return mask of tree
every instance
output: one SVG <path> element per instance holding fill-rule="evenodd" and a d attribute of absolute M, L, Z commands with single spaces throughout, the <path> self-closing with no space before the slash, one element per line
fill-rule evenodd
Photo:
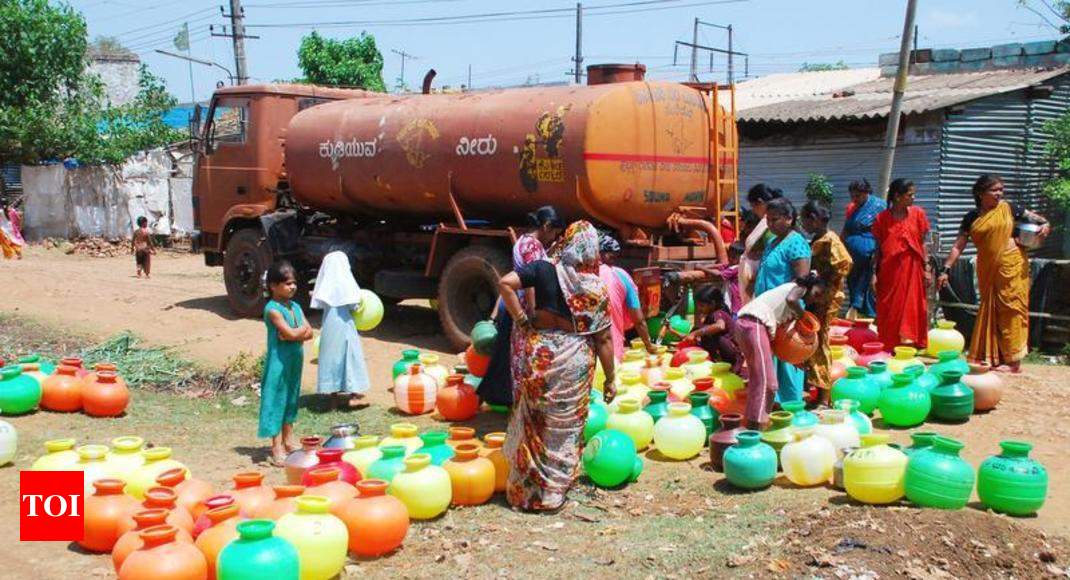
<path fill-rule="evenodd" d="M 1042 9 L 1035 8 L 1030 0 L 1019 0 L 1019 5 L 1029 11 L 1040 17 L 1043 21 L 1054 29 L 1063 34 L 1070 34 L 1070 1 L 1060 0 L 1036 0 L 1036 3 L 1040 4 Z"/>
<path fill-rule="evenodd" d="M 386 90 L 382 75 L 383 58 L 376 46 L 374 36 L 362 32 L 360 36 L 343 40 L 325 39 L 315 31 L 303 38 L 298 51 L 298 61 L 304 75 L 304 81 L 315 84 L 361 88 L 368 90 L 382 92 Z"/>
<path fill-rule="evenodd" d="M 833 202 L 833 189 L 826 176 L 816 173 L 808 173 L 808 181 L 804 189 L 807 200 L 816 201 L 830 208 Z"/>
<path fill-rule="evenodd" d="M 105 56 L 132 57 L 136 57 L 135 53 L 123 45 L 116 37 L 108 36 L 98 36 L 89 47 L 90 54 Z"/>
<path fill-rule="evenodd" d="M 85 76 L 86 25 L 81 15 L 67 5 L 52 5 L 46 0 L 8 0 L 0 3 L 0 86 L 4 87 L 0 92 L 0 161 L 30 163 L 46 159 L 64 158 L 73 154 L 75 144 L 95 134 L 91 114 L 101 92 L 99 83 Z"/>
<path fill-rule="evenodd" d="M 799 72 L 817 72 L 824 71 L 845 70 L 849 69 L 849 66 L 841 60 L 834 63 L 808 63 L 804 62 L 802 66 L 799 68 Z"/>
<path fill-rule="evenodd" d="M 1055 176 L 1044 185 L 1043 192 L 1051 201 L 1064 210 L 1070 210 L 1070 113 L 1064 113 L 1061 117 L 1045 124 L 1043 130 L 1051 136 L 1045 147 L 1045 152 L 1051 157 L 1055 167 Z"/>
<path fill-rule="evenodd" d="M 86 163 L 117 163 L 137 151 L 165 145 L 180 139 L 182 134 L 164 125 L 161 114 L 175 105 L 175 100 L 166 92 L 161 81 L 142 67 L 139 94 L 133 103 L 113 108 L 105 103 L 102 82 L 87 69 L 87 34 L 84 18 L 66 4 L 52 4 L 47 0 L 7 0 L 0 3 L 0 84 L 5 89 L 0 92 L 0 162 L 35 163 L 72 157 Z M 98 39 L 97 45 L 114 48 L 117 43 Z"/>

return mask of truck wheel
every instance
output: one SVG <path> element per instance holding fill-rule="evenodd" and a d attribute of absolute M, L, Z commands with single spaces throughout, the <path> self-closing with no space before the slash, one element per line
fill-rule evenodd
<path fill-rule="evenodd" d="M 229 305 L 236 314 L 243 317 L 258 317 L 262 314 L 265 301 L 262 290 L 261 277 L 271 263 L 272 254 L 262 233 L 255 229 L 243 229 L 235 232 L 228 242 L 224 259 L 224 278 Z"/>
<path fill-rule="evenodd" d="M 500 249 L 482 246 L 470 246 L 459 251 L 447 262 L 440 279 L 438 289 L 439 315 L 444 333 L 456 350 L 463 350 L 470 342 L 470 332 L 476 323 L 489 317 L 499 296 L 497 286 L 500 277 L 511 271 L 511 262 L 507 253 Z"/>

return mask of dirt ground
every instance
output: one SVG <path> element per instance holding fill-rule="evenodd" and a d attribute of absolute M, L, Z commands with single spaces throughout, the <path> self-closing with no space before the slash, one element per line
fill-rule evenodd
<path fill-rule="evenodd" d="M 1033 577 L 1070 574 L 1070 463 L 1064 458 L 1070 441 L 1069 368 L 1029 366 L 1021 376 L 1011 378 L 1000 408 L 961 425 L 925 425 L 966 442 L 963 456 L 975 465 L 994 452 L 1003 438 L 1025 439 L 1037 445 L 1033 455 L 1049 468 L 1049 500 L 1038 517 L 1012 520 L 973 508 L 952 513 L 901 507 L 877 509 L 852 505 L 841 492 L 825 488 L 797 489 L 782 480 L 764 492 L 737 494 L 710 470 L 705 456 L 680 464 L 649 458 L 641 481 L 621 490 L 598 490 L 581 481 L 564 511 L 552 517 L 511 512 L 500 499 L 476 508 L 453 509 L 437 521 L 414 524 L 403 548 L 389 558 L 351 563 L 343 576 L 470 577 L 612 575 L 627 577 L 966 577 Z M 0 320 L 0 349 L 77 350 L 123 330 L 131 330 L 151 344 L 173 346 L 184 356 L 210 367 L 220 367 L 242 352 L 260 354 L 265 334 L 260 321 L 234 319 L 227 310 L 220 269 L 204 267 L 199 256 L 163 253 L 155 257 L 153 280 L 134 279 L 132 258 L 90 258 L 31 248 L 22 262 L 0 262 L 5 295 L 0 311 L 15 317 Z M 263 470 L 271 483 L 282 483 L 282 471 L 265 467 L 263 443 L 255 438 L 256 400 L 251 393 L 198 400 L 172 394 L 137 392 L 130 413 L 114 421 L 45 413 L 10 419 L 21 435 L 17 466 L 0 469 L 0 495 L 17 497 L 18 471 L 38 456 L 44 439 L 71 435 L 83 442 L 106 442 L 115 436 L 138 433 L 157 445 L 170 445 L 195 474 L 223 490 L 233 472 L 250 469 Z M 358 421 L 364 433 L 381 433 L 398 418 L 387 390 L 391 363 L 408 347 L 445 354 L 447 364 L 456 360 L 438 330 L 436 314 L 424 304 L 407 303 L 389 311 L 381 328 L 364 335 L 363 344 L 373 379 L 372 407 L 354 412 L 327 412 L 306 396 L 297 422 L 301 433 L 325 433 L 331 424 Z M 110 560 L 55 543 L 19 544 L 16 502 L 0 502 L 0 554 L 6 554 L 4 577 L 75 578 L 111 575 Z M 504 416 L 486 411 L 472 423 L 481 433 L 504 428 Z M 426 415 L 415 420 L 423 427 L 445 426 Z M 314 384 L 315 366 L 306 366 L 305 390 Z M 910 432 L 896 431 L 892 439 L 906 443 Z"/>

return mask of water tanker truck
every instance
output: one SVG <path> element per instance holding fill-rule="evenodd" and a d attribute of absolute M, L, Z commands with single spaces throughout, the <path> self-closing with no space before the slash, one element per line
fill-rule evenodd
<path fill-rule="evenodd" d="M 324 254 L 337 249 L 348 253 L 359 283 L 389 302 L 413 298 L 436 299 L 444 333 L 457 348 L 465 345 L 472 326 L 494 309 L 497 277 L 511 270 L 511 245 L 527 229 L 526 214 L 544 205 L 553 205 L 565 220 L 585 219 L 614 232 L 623 243 L 621 262 L 640 284 L 644 308 L 653 316 L 677 289 L 662 293 L 664 280 L 696 280 L 703 275 L 695 267 L 725 258 L 723 249 L 712 243 L 714 224 L 738 223 L 736 175 L 737 135 L 733 114 L 723 108 L 717 87 L 643 80 L 643 65 L 601 65 L 590 68 L 588 85 L 506 89 L 447 94 L 394 95 L 302 85 L 243 85 L 216 90 L 203 121 L 195 114 L 195 173 L 193 193 L 196 242 L 208 265 L 223 267 L 229 305 L 240 316 L 260 316 L 263 303 L 259 277 L 273 259 L 288 258 L 299 271 L 299 283 L 306 291 Z"/>

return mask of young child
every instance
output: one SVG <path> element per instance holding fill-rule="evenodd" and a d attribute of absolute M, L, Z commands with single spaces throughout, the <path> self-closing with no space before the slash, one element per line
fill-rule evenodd
<path fill-rule="evenodd" d="M 144 216 L 140 216 L 137 220 L 137 229 L 133 232 L 131 248 L 135 256 L 137 272 L 137 277 L 140 278 L 143 272 L 146 278 L 150 278 L 151 268 L 151 255 L 155 253 L 155 249 L 152 239 L 151 233 L 148 227 L 148 219 Z"/>
<path fill-rule="evenodd" d="M 829 329 L 835 319 L 839 317 L 841 308 L 845 298 L 844 285 L 853 264 L 851 256 L 837 234 L 827 229 L 830 218 L 828 208 L 811 200 L 802 209 L 800 216 L 803 229 L 814 237 L 811 243 L 812 254 L 811 265 L 828 289 L 820 298 L 808 301 L 805 307 L 821 321 L 821 328 L 818 333 L 818 349 L 807 363 L 805 383 L 808 389 L 817 389 L 819 403 L 828 404 L 831 390 L 830 369 Z"/>
<path fill-rule="evenodd" d="M 699 343 L 701 347 L 719 360 L 731 364 L 733 373 L 739 374 L 742 368 L 743 360 L 733 338 L 735 322 L 725 303 L 724 293 L 717 287 L 710 285 L 701 288 L 695 293 L 696 310 L 696 328 L 686 339 Z"/>
<path fill-rule="evenodd" d="M 774 363 L 771 343 L 778 327 L 802 316 L 805 301 L 819 299 L 824 289 L 824 283 L 814 272 L 806 276 L 773 288 L 755 297 L 740 309 L 734 332 L 735 342 L 746 363 L 748 374 L 745 418 L 748 429 L 762 429 L 768 426 L 770 412 L 779 386 L 777 369 Z"/>
<path fill-rule="evenodd" d="M 324 310 L 321 326 L 317 383 L 317 393 L 331 395 L 331 408 L 337 408 L 341 402 L 351 408 L 358 406 L 357 401 L 368 391 L 370 384 L 359 335 L 354 325 L 352 313 L 361 303 L 360 289 L 352 273 L 348 257 L 339 250 L 326 255 L 320 267 L 311 298 L 310 308 Z"/>
<path fill-rule="evenodd" d="M 303 342 L 312 339 L 312 330 L 304 316 L 301 307 L 293 300 L 297 287 L 295 270 L 289 262 L 282 260 L 272 264 L 266 272 L 266 285 L 271 298 L 264 308 L 264 319 L 267 330 L 267 348 L 261 385 L 261 401 L 259 415 L 258 437 L 270 437 L 272 441 L 271 447 L 272 463 L 282 466 L 288 452 L 299 448 L 293 434 L 293 424 L 296 419 L 298 398 L 300 392 L 303 361 Z"/>

